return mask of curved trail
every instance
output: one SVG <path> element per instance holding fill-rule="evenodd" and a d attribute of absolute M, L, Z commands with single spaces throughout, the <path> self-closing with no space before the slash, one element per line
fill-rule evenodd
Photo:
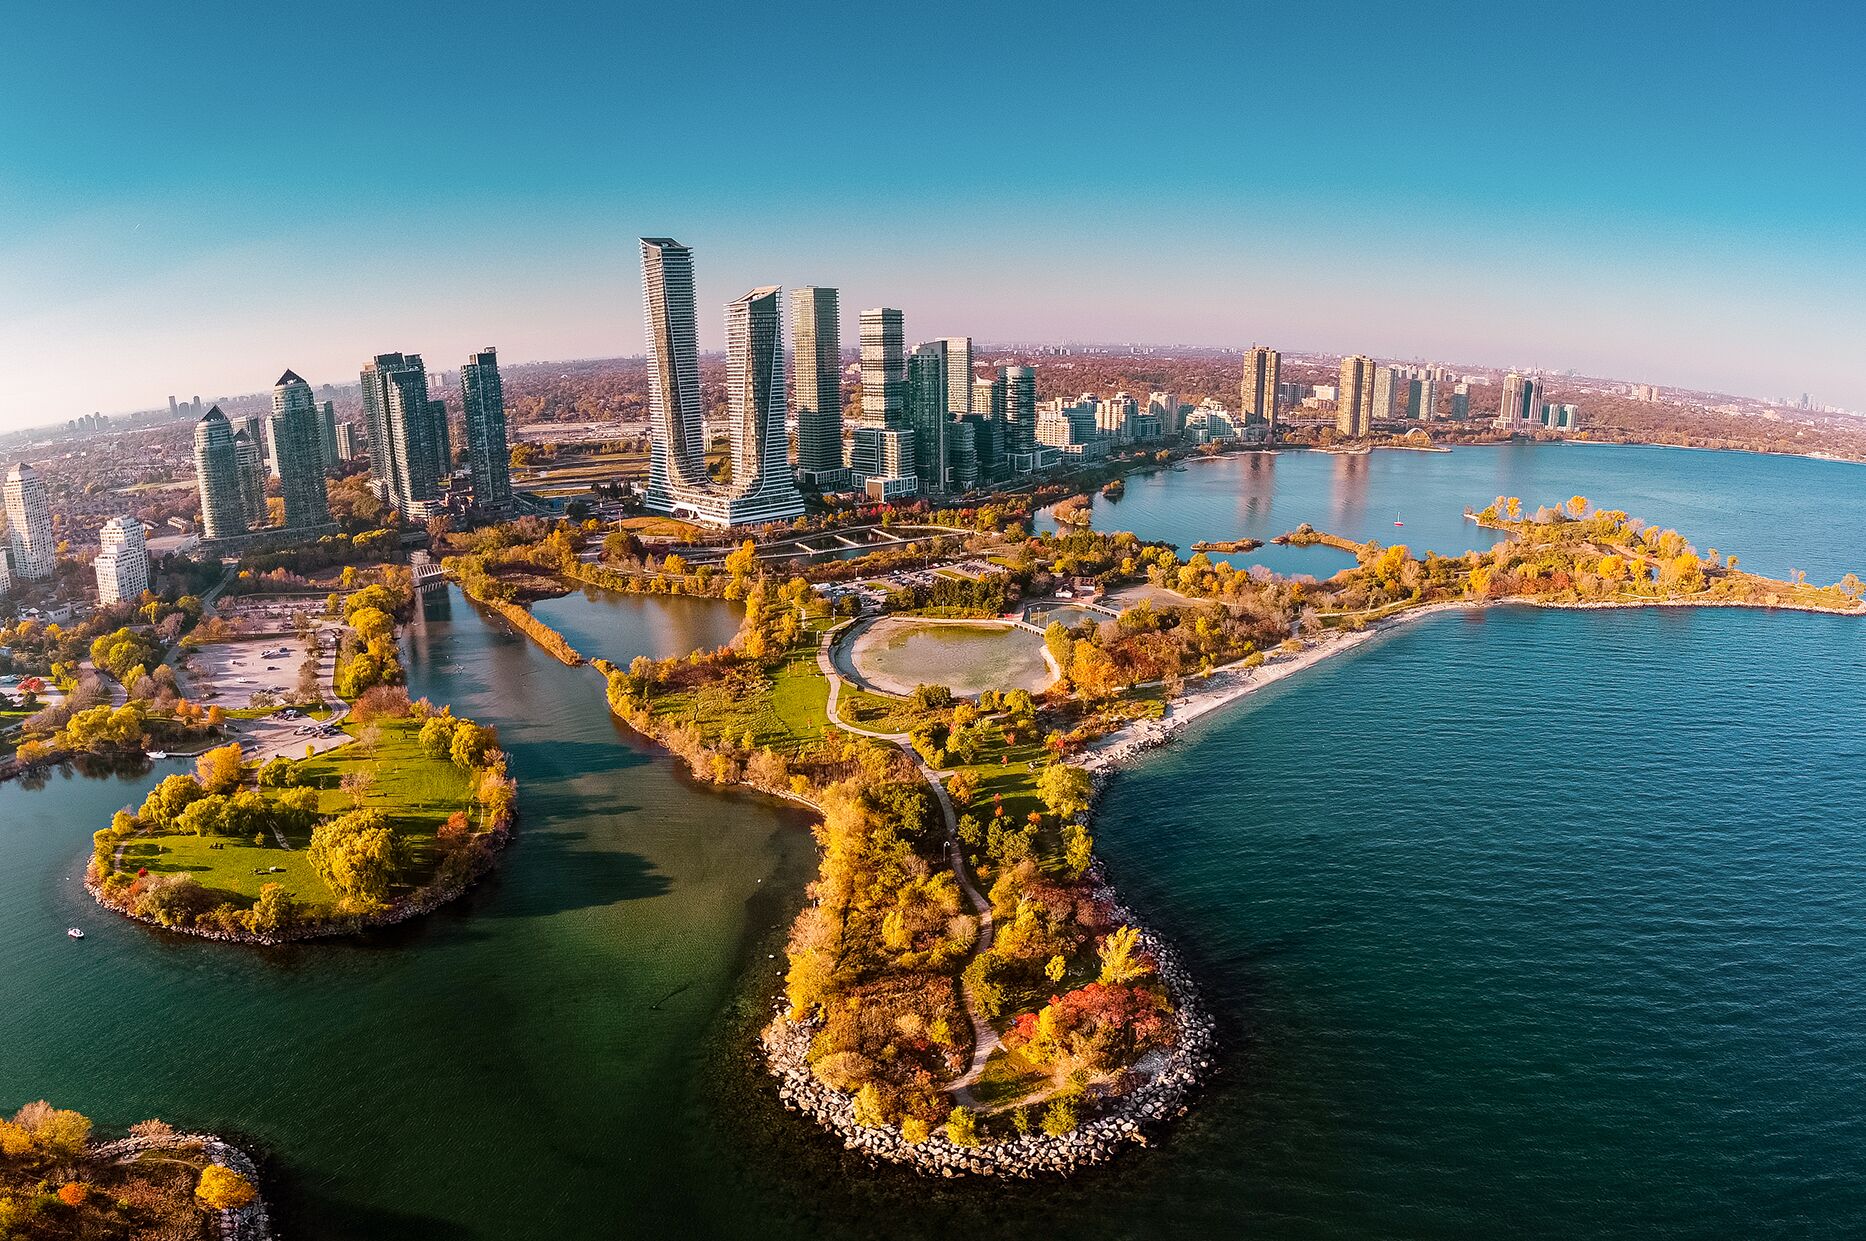
<path fill-rule="evenodd" d="M 831 725 L 865 737 L 897 744 L 910 756 L 933 791 L 945 825 L 949 859 L 956 880 L 979 920 L 979 932 L 971 958 L 988 951 L 993 942 L 994 926 L 990 902 L 977 887 L 964 862 L 957 833 L 957 813 L 943 782 L 947 773 L 938 772 L 923 761 L 906 733 L 881 733 L 844 722 L 839 715 L 839 701 L 844 679 L 835 666 L 830 650 L 839 635 L 847 628 L 845 623 L 825 633 L 819 641 L 818 664 L 830 687 L 826 710 Z M 974 1045 L 967 1071 L 946 1085 L 961 1105 L 976 1110 L 978 1106 L 969 1088 L 978 1080 L 992 1052 L 1000 1046 L 999 1035 L 979 1007 L 974 991 L 961 973 L 961 989 L 968 1017 L 973 1027 Z"/>

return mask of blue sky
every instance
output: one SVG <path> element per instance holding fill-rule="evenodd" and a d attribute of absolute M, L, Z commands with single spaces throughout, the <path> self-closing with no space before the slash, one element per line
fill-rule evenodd
<path fill-rule="evenodd" d="M 902 306 L 910 335 L 1242 344 L 1563 368 L 1766 396 L 1800 393 L 1866 410 L 1866 83 L 1854 64 L 1866 42 L 1866 12 L 1852 6 L 1618 5 L 825 5 L 751 5 L 49 5 L 9 14 L 0 111 L 0 427 L 262 388 L 289 365 L 315 382 L 350 381 L 371 352 L 416 349 L 449 368 L 486 343 L 512 361 L 641 352 L 637 235 L 667 233 L 696 247 L 704 344 L 720 342 L 723 302 L 758 283 L 839 285 L 846 307 Z"/>

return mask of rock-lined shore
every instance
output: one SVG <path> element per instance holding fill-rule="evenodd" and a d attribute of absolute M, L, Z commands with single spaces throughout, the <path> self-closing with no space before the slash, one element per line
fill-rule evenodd
<path fill-rule="evenodd" d="M 865 1127 L 855 1120 L 853 1097 L 824 1085 L 812 1073 L 807 1056 L 817 1024 L 785 1019 L 786 1000 L 778 998 L 774 1018 L 761 1036 L 770 1072 L 780 1080 L 779 1093 L 786 1106 L 808 1116 L 840 1138 L 846 1148 L 875 1160 L 910 1166 L 923 1175 L 951 1178 L 973 1175 L 1025 1178 L 1064 1175 L 1107 1161 L 1129 1144 L 1148 1145 L 1150 1128 L 1186 1113 L 1191 1094 L 1215 1068 L 1215 1025 L 1200 1003 L 1190 975 L 1166 941 L 1134 920 L 1130 912 L 1116 903 L 1116 915 L 1136 927 L 1175 1008 L 1173 1042 L 1149 1054 L 1136 1069 L 1147 1079 L 1129 1092 L 1104 1102 L 1071 1133 L 1058 1137 L 1035 1133 L 981 1146 L 957 1146 L 937 1130 L 924 1143 L 909 1143 L 896 1127 Z M 1103 885 L 1102 896 L 1112 898 L 1112 892 Z"/>
<path fill-rule="evenodd" d="M 238 1174 L 257 1190 L 260 1182 L 256 1164 L 247 1153 L 212 1134 L 175 1134 L 161 1137 L 131 1137 L 100 1144 L 90 1152 L 93 1157 L 119 1160 L 152 1151 L 190 1150 L 199 1147 L 206 1156 L 208 1163 L 225 1167 Z M 256 1194 L 253 1201 L 244 1207 L 213 1212 L 212 1228 L 221 1241 L 273 1241 L 275 1236 L 264 1196 Z"/>

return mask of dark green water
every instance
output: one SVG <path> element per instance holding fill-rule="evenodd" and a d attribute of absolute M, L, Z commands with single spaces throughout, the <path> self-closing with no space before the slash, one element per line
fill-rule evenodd
<path fill-rule="evenodd" d="M 269 1180 L 293 1238 L 741 1236 L 951 1237 L 956 1229 L 1128 1237 L 1852 1236 L 1866 1232 L 1866 987 L 1866 854 L 1858 840 L 1866 789 L 1866 627 L 1848 619 L 1739 612 L 1504 612 L 1421 621 L 1224 713 L 1113 786 L 1096 834 L 1125 894 L 1185 947 L 1224 1026 L 1224 1074 L 1162 1145 L 1067 1185 L 951 1187 L 864 1167 L 781 1113 L 745 1051 L 776 977 L 770 960 L 815 861 L 802 821 L 786 809 L 693 787 L 607 719 L 594 673 L 561 666 L 452 597 L 409 635 L 412 688 L 500 726 L 523 784 L 521 837 L 498 876 L 447 912 L 364 943 L 258 953 L 165 936 L 100 915 L 76 882 L 92 830 L 154 778 L 0 785 L 0 1108 L 43 1095 L 119 1126 L 153 1114 L 238 1135 L 270 1155 Z M 624 607 L 578 595 L 565 602 L 593 655 L 643 640 Z M 1858 519 L 1803 536 L 1810 553 L 1837 564 L 1865 544 Z"/>

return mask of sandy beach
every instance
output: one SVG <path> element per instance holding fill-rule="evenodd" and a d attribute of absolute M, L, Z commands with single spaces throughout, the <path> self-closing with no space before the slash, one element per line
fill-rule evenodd
<path fill-rule="evenodd" d="M 1448 601 L 1409 611 L 1350 633 L 1331 633 L 1306 643 L 1301 651 L 1269 653 L 1261 666 L 1247 669 L 1240 662 L 1220 667 L 1169 704 L 1162 718 L 1141 721 L 1103 737 L 1081 755 L 1080 765 L 1094 773 L 1114 768 L 1172 739 L 1186 725 L 1228 704 L 1339 655 L 1353 651 L 1390 630 L 1428 616 L 1455 611 L 1473 611 L 1487 605 L 1473 601 Z"/>

